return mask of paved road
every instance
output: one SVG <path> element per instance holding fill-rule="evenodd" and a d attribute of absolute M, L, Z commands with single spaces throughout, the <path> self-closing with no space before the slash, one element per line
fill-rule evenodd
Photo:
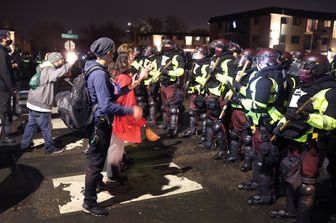
<path fill-rule="evenodd" d="M 38 133 L 34 142 L 37 146 L 35 151 L 21 155 L 15 154 L 16 145 L 8 146 L 0 145 L 0 223 L 59 222 L 113 222 L 128 223 L 141 222 L 145 223 L 168 222 L 208 222 L 212 223 L 221 222 L 237 223 L 242 222 L 256 222 L 260 223 L 281 222 L 277 220 L 271 220 L 268 216 L 269 211 L 275 207 L 282 207 L 285 199 L 280 199 L 275 206 L 248 206 L 246 201 L 253 193 L 240 191 L 236 189 L 237 184 L 244 180 L 248 180 L 250 176 L 239 171 L 239 164 L 227 165 L 220 161 L 212 160 L 215 150 L 204 150 L 197 148 L 198 137 L 169 139 L 163 137 L 157 142 L 149 142 L 145 140 L 142 144 L 127 146 L 127 154 L 135 159 L 136 163 L 125 172 L 129 177 L 129 182 L 126 186 L 112 185 L 108 191 L 99 193 L 99 198 L 103 205 L 108 207 L 110 215 L 106 217 L 94 217 L 83 213 L 79 211 L 82 200 L 83 180 L 86 158 L 83 151 L 88 142 L 79 134 L 73 133 L 66 129 L 60 120 L 54 115 L 54 135 L 58 143 L 66 147 L 66 151 L 56 155 L 45 155 L 40 135 Z M 326 222 L 327 215 L 322 211 L 316 222 Z M 16 125 L 20 124 L 26 117 L 22 116 L 16 121 Z"/>

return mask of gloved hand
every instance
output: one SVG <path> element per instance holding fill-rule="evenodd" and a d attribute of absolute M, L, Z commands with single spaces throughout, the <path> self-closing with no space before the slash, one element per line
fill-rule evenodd
<path fill-rule="evenodd" d="M 169 70 L 165 69 L 164 68 L 161 72 L 162 75 L 168 76 L 169 74 Z"/>
<path fill-rule="evenodd" d="M 241 105 L 241 101 L 239 96 L 237 95 L 235 95 L 231 100 L 231 104 L 240 105 Z"/>
<path fill-rule="evenodd" d="M 216 72 L 215 71 L 211 71 L 210 74 L 210 76 L 214 78 L 215 76 L 216 78 Z"/>
<path fill-rule="evenodd" d="M 292 121 L 296 121 L 301 120 L 299 121 L 304 121 L 308 120 L 309 116 L 309 113 L 304 112 L 298 113 L 295 112 L 295 110 L 290 109 L 292 110 L 288 110 L 285 115 L 286 119 Z"/>
<path fill-rule="evenodd" d="M 239 92 L 242 86 L 239 82 L 234 82 L 233 86 L 236 92 Z"/>
<path fill-rule="evenodd" d="M 283 123 L 279 123 L 273 130 L 273 134 L 279 137 L 281 137 L 283 132 L 281 131 L 280 130 L 283 125 Z"/>

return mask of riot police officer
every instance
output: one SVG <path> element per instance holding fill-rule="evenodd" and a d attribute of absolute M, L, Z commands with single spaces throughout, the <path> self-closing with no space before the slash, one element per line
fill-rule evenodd
<path fill-rule="evenodd" d="M 287 157 L 282 160 L 281 165 L 281 170 L 284 179 L 287 183 L 286 195 L 287 199 L 285 210 L 275 210 L 270 213 L 275 217 L 292 218 L 297 218 L 297 222 L 302 223 L 310 222 L 311 213 L 314 201 L 315 187 L 316 178 L 319 166 L 323 160 L 321 156 L 325 141 L 329 134 L 329 131 L 336 128 L 336 103 L 334 99 L 336 95 L 336 82 L 333 76 L 325 74 L 330 71 L 330 65 L 326 57 L 319 54 L 315 54 L 304 57 L 299 72 L 299 77 L 302 83 L 292 91 L 285 116 L 274 130 L 274 133 L 289 140 L 288 153 Z M 280 128 L 288 119 L 291 123 L 284 129 Z M 303 104 L 307 104 L 303 112 L 296 112 Z"/>

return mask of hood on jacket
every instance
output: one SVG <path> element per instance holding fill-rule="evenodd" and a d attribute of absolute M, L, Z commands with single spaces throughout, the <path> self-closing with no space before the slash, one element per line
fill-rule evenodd
<path fill-rule="evenodd" d="M 90 60 L 86 62 L 84 66 L 84 72 L 88 71 L 88 70 L 94 66 L 100 66 L 106 68 L 105 66 L 100 64 L 97 62 L 95 61 L 97 60 Z"/>
<path fill-rule="evenodd" d="M 54 67 L 54 66 L 51 62 L 47 61 L 44 61 L 44 62 L 37 66 L 36 69 L 37 72 L 41 72 L 44 68 L 49 67 Z"/>

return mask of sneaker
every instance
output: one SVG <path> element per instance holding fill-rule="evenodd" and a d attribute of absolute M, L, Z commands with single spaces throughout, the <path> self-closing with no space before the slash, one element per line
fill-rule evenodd
<path fill-rule="evenodd" d="M 47 150 L 46 149 L 45 154 L 56 154 L 60 153 L 64 151 L 64 148 L 56 148 L 58 147 L 55 148 L 51 150 Z"/>
<path fill-rule="evenodd" d="M 85 213 L 94 215 L 95 216 L 105 216 L 109 215 L 109 213 L 105 208 L 101 207 L 97 204 L 93 206 L 89 206 L 85 203 L 83 203 L 82 207 L 82 211 Z"/>
<path fill-rule="evenodd" d="M 124 183 L 128 182 L 128 177 L 123 175 L 118 176 L 120 177 L 107 177 L 107 182 L 110 183 L 115 183 L 126 184 Z"/>

